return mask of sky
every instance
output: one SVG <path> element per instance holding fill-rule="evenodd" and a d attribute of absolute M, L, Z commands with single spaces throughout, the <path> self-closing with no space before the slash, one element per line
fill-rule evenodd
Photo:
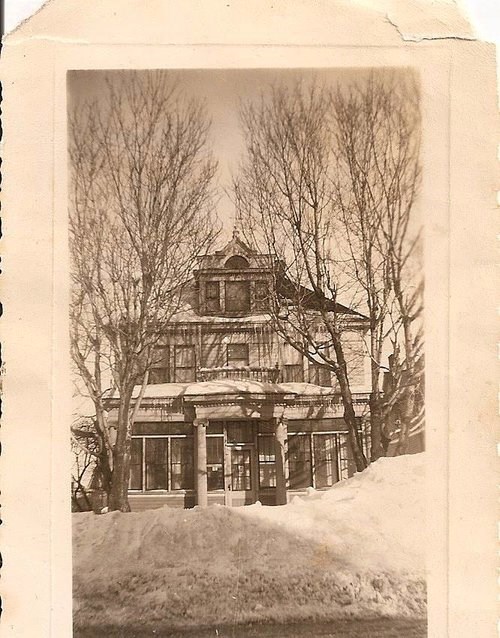
<path fill-rule="evenodd" d="M 220 198 L 217 209 L 218 216 L 224 224 L 224 240 L 231 234 L 234 217 L 234 208 L 231 191 L 232 176 L 236 174 L 245 146 L 239 119 L 240 106 L 242 102 L 256 99 L 271 86 L 292 84 L 299 78 L 307 80 L 313 79 L 320 84 L 346 86 L 354 81 L 360 81 L 369 71 L 344 69 L 300 70 L 291 69 L 258 69 L 226 70 L 173 70 L 168 72 L 174 82 L 178 82 L 180 91 L 188 97 L 197 99 L 204 103 L 211 122 L 210 133 L 210 145 L 219 164 L 218 175 L 218 191 Z M 68 74 L 68 94 L 70 107 L 90 101 L 105 99 L 106 91 L 105 78 L 119 75 L 127 72 L 85 71 L 73 71 Z"/>

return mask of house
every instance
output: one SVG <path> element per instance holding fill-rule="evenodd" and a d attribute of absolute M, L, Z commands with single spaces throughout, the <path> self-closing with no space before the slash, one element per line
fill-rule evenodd
<path fill-rule="evenodd" d="M 282 504 L 311 487 L 322 490 L 353 474 L 354 466 L 348 445 L 341 400 L 330 371 L 311 362 L 277 335 L 270 323 L 268 294 L 272 275 L 269 255 L 259 254 L 244 243 L 236 233 L 223 249 L 200 259 L 185 301 L 158 345 L 153 369 L 133 427 L 129 501 L 133 510 L 169 505 L 179 507 L 210 504 L 243 505 L 259 501 L 264 504 Z M 346 348 L 350 351 L 350 378 L 358 421 L 367 412 L 369 369 L 362 338 L 367 329 L 366 318 L 347 307 L 338 306 L 337 311 L 345 315 Z M 109 419 L 116 418 L 117 399 L 108 399 Z M 283 279 L 283 297 L 290 293 L 289 303 L 293 303 L 293 286 Z M 313 312 L 315 300 L 313 293 L 306 291 L 306 298 Z"/>

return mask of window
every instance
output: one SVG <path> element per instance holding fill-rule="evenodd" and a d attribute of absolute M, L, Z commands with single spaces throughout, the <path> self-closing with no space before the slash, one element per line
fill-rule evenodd
<path fill-rule="evenodd" d="M 196 379 L 195 354 L 195 350 L 194 346 L 175 346 L 175 382 L 194 382 Z"/>
<path fill-rule="evenodd" d="M 254 431 L 252 421 L 243 421 L 239 422 L 227 423 L 227 437 L 228 443 L 254 443 Z"/>
<path fill-rule="evenodd" d="M 290 489 L 296 489 L 308 487 L 312 485 L 311 465 L 311 454 L 310 439 L 309 435 L 303 435 L 297 434 L 288 438 L 289 481 Z"/>
<path fill-rule="evenodd" d="M 154 348 L 152 363 L 152 367 L 149 376 L 149 383 L 152 384 L 167 383 L 170 381 L 169 368 L 169 350 L 168 346 L 158 346 Z"/>
<path fill-rule="evenodd" d="M 303 366 L 296 364 L 285 364 L 283 367 L 283 382 L 303 382 L 304 375 L 303 374 Z"/>
<path fill-rule="evenodd" d="M 303 369 L 303 358 L 301 353 L 289 343 L 283 343 L 283 382 L 303 382 L 304 378 Z"/>
<path fill-rule="evenodd" d="M 249 268 L 249 262 L 243 257 L 238 255 L 234 255 L 226 261 L 225 266 L 228 269 L 245 269 Z"/>
<path fill-rule="evenodd" d="M 220 307 L 220 283 L 217 281 L 206 282 L 205 290 L 206 312 L 219 312 L 221 308 Z"/>
<path fill-rule="evenodd" d="M 258 436 L 258 443 L 259 475 L 259 484 L 261 488 L 276 487 L 275 445 L 275 439 L 273 435 L 270 436 Z"/>
<path fill-rule="evenodd" d="M 143 444 L 143 438 L 132 438 L 131 443 L 131 458 L 130 469 L 129 490 L 142 490 L 142 466 Z"/>
<path fill-rule="evenodd" d="M 208 490 L 211 491 L 224 489 L 224 467 L 223 463 L 224 447 L 224 441 L 222 436 L 209 436 L 207 439 L 207 478 Z"/>
<path fill-rule="evenodd" d="M 249 281 L 225 281 L 225 311 L 231 313 L 248 312 L 250 309 L 250 290 Z"/>
<path fill-rule="evenodd" d="M 146 490 L 168 489 L 168 439 L 164 438 L 146 438 L 145 443 L 146 471 Z"/>
<path fill-rule="evenodd" d="M 227 366 L 235 368 L 248 366 L 249 362 L 249 357 L 248 344 L 227 344 Z"/>
<path fill-rule="evenodd" d="M 314 469 L 315 479 L 315 487 L 318 488 L 330 487 L 339 480 L 337 462 L 337 440 L 335 434 L 316 434 L 313 436 L 314 446 L 314 453 L 315 465 Z"/>
<path fill-rule="evenodd" d="M 359 385 L 363 385 L 365 381 L 364 367 L 366 347 L 362 335 L 356 332 L 346 332 L 343 340 L 345 358 L 347 362 L 347 366 L 350 384 L 353 386 Z"/>
<path fill-rule="evenodd" d="M 247 491 L 252 489 L 251 478 L 251 450 L 247 449 L 232 449 L 231 454 L 231 473 L 232 491 Z"/>
<path fill-rule="evenodd" d="M 171 438 L 171 490 L 193 489 L 194 485 L 193 441 L 193 437 L 187 437 L 183 438 Z"/>
<path fill-rule="evenodd" d="M 356 469 L 350 445 L 349 446 L 348 438 L 347 434 L 339 434 L 339 461 L 341 478 L 344 479 L 350 478 L 356 471 Z"/>
<path fill-rule="evenodd" d="M 182 490 L 194 489 L 193 436 L 164 436 L 160 437 L 132 437 L 131 452 L 131 464 L 129 486 L 130 490 Z"/>
<path fill-rule="evenodd" d="M 264 281 L 258 281 L 254 283 L 254 309 L 257 311 L 265 311 L 269 309 L 269 286 L 271 285 Z"/>
<path fill-rule="evenodd" d="M 331 387 L 331 373 L 329 369 L 321 365 L 309 363 L 309 382 L 316 385 L 320 386 L 324 386 Z"/>

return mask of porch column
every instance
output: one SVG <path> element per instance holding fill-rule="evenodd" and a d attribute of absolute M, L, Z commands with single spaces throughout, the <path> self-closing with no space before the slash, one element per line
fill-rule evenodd
<path fill-rule="evenodd" d="M 276 505 L 283 505 L 287 503 L 288 468 L 287 447 L 287 421 L 282 416 L 275 420 L 275 456 L 276 478 Z"/>
<path fill-rule="evenodd" d="M 208 503 L 207 474 L 207 454 L 206 435 L 207 421 L 195 419 L 193 423 L 196 433 L 195 462 L 196 466 L 195 473 L 196 504 L 202 507 L 207 507 Z"/>

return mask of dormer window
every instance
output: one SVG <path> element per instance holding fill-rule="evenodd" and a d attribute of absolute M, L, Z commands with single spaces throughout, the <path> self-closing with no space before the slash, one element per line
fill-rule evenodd
<path fill-rule="evenodd" d="M 225 310 L 229 313 L 242 313 L 250 311 L 250 281 L 225 281 Z"/>
<path fill-rule="evenodd" d="M 225 268 L 230 269 L 235 269 L 239 270 L 244 269 L 249 269 L 249 263 L 247 259 L 239 255 L 234 255 L 228 259 L 225 263 Z"/>
<path fill-rule="evenodd" d="M 220 283 L 217 281 L 210 281 L 206 283 L 205 292 L 206 311 L 210 313 L 215 313 L 220 312 L 221 308 L 220 299 Z"/>
<path fill-rule="evenodd" d="M 265 281 L 256 281 L 254 284 L 254 311 L 267 311 L 269 308 L 269 283 Z"/>

